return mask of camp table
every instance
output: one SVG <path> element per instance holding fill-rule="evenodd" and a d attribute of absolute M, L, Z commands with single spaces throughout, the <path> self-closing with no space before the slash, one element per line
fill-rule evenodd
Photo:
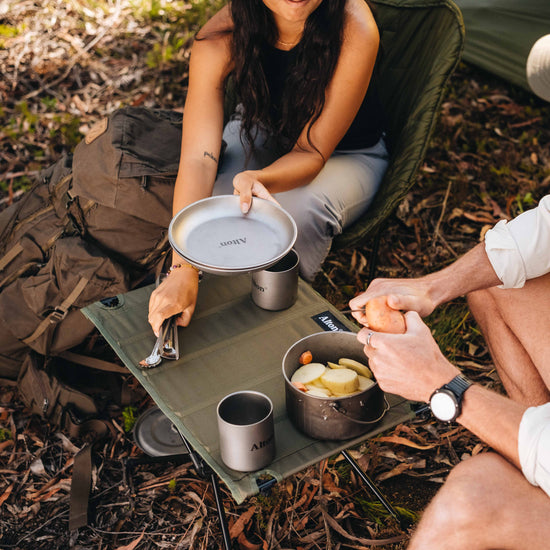
<path fill-rule="evenodd" d="M 341 452 L 390 513 L 398 519 L 390 505 L 345 450 L 415 416 L 409 401 L 394 395 L 385 395 L 391 407 L 382 420 L 362 436 L 347 441 L 321 441 L 310 438 L 294 428 L 286 413 L 282 361 L 285 352 L 293 343 L 307 335 L 324 330 L 344 330 L 357 331 L 358 327 L 303 281 L 299 282 L 297 302 L 287 310 L 276 312 L 261 309 L 254 304 L 250 296 L 251 283 L 250 274 L 223 276 L 206 274 L 200 286 L 196 310 L 190 326 L 179 329 L 180 360 L 164 361 L 156 368 L 142 369 L 137 365 L 152 349 L 155 337 L 147 320 L 148 302 L 154 285 L 146 286 L 105 302 L 97 302 L 83 309 L 84 315 L 93 322 L 126 366 L 139 381 L 179 432 L 200 474 L 210 473 L 226 544 L 228 539 L 223 508 L 220 504 L 216 475 L 224 482 L 238 504 L 271 484 Z M 256 390 L 270 396 L 274 406 L 276 458 L 266 469 L 251 473 L 236 472 L 227 468 L 221 460 L 218 442 L 216 408 L 218 402 L 227 394 L 244 389 Z"/>

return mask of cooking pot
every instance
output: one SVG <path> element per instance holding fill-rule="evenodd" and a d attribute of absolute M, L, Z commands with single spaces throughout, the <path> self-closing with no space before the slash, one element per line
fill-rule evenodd
<path fill-rule="evenodd" d="M 337 363 L 340 358 L 349 358 L 368 365 L 368 361 L 363 351 L 363 346 L 352 332 L 335 331 L 315 333 L 298 341 L 290 347 L 284 356 L 282 368 L 285 386 L 286 406 L 288 416 L 296 428 L 312 438 L 324 440 L 343 440 L 357 437 L 372 429 L 377 422 L 382 418 L 389 407 L 382 391 L 377 383 L 363 391 L 341 397 L 321 397 L 304 392 L 295 387 L 290 380 L 295 371 L 300 367 L 299 358 L 304 351 L 311 350 L 313 362 L 327 364 L 328 361 Z"/>

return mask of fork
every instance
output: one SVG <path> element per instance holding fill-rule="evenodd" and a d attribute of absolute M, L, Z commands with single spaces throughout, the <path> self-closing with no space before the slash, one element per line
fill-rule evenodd
<path fill-rule="evenodd" d="M 164 331 L 164 335 L 161 354 L 160 354 L 162 358 L 170 360 L 175 360 L 179 359 L 179 343 L 177 326 L 176 321 L 179 315 L 175 315 L 165 320 L 166 328 Z"/>

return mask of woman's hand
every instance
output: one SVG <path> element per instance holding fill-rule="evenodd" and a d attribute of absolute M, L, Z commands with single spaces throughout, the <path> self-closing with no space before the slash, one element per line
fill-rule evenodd
<path fill-rule="evenodd" d="M 158 336 L 163 321 L 168 318 L 181 312 L 177 320 L 177 326 L 188 326 L 195 309 L 198 292 L 199 275 L 197 271 L 190 266 L 185 266 L 174 270 L 164 280 L 152 293 L 149 302 L 149 311 L 148 320 L 156 336 Z"/>
<path fill-rule="evenodd" d="M 397 310 L 410 311 L 415 311 L 423 317 L 431 314 L 437 305 L 430 296 L 428 287 L 424 282 L 422 278 L 416 279 L 384 279 L 380 278 L 373 281 L 369 286 L 365 292 L 353 298 L 349 303 L 350 309 L 355 310 L 352 314 L 359 323 L 366 325 L 366 319 L 363 311 L 367 302 L 372 299 L 378 296 L 387 296 L 387 302 L 390 307 Z"/>
<path fill-rule="evenodd" d="M 250 209 L 252 201 L 252 196 L 256 196 L 277 203 L 277 202 L 271 194 L 266 188 L 258 179 L 256 173 L 253 171 L 242 171 L 233 178 L 234 195 L 240 195 L 240 203 L 242 212 L 246 214 Z"/>
<path fill-rule="evenodd" d="M 357 335 L 357 339 L 364 344 L 364 351 L 369 360 L 369 366 L 381 388 L 387 392 L 400 395 L 407 399 L 417 401 L 428 402 L 433 391 L 452 380 L 460 371 L 445 358 L 431 334 L 430 330 L 423 322 L 418 313 L 412 311 L 405 314 L 407 330 L 405 334 L 394 334 L 374 332 L 364 327 Z"/>

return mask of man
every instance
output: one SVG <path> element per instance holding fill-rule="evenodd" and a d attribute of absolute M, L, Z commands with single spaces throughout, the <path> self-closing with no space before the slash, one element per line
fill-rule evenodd
<path fill-rule="evenodd" d="M 550 323 L 550 198 L 544 197 L 536 208 L 524 213 L 511 222 L 501 221 L 486 234 L 485 241 L 443 270 L 417 279 L 380 279 L 373 281 L 365 293 L 351 300 L 350 309 L 359 310 L 374 296 L 386 295 L 391 308 L 406 310 L 406 334 L 387 334 L 364 328 L 358 334 L 377 380 L 384 390 L 417 401 L 429 402 L 435 416 L 442 420 L 457 421 L 490 445 L 494 451 L 477 455 L 461 463 L 452 470 L 446 482 L 426 510 L 411 540 L 409 550 L 542 549 L 550 548 L 550 343 L 547 336 Z M 508 396 L 498 394 L 469 381 L 444 357 L 420 316 L 428 315 L 440 304 L 464 294 L 468 295 L 468 303 L 481 328 Z M 550 39 L 549 35 L 537 41 L 530 54 L 527 69 L 529 83 L 537 94 L 550 102 Z M 361 313 L 354 313 L 357 320 L 365 325 L 367 318 Z"/>

